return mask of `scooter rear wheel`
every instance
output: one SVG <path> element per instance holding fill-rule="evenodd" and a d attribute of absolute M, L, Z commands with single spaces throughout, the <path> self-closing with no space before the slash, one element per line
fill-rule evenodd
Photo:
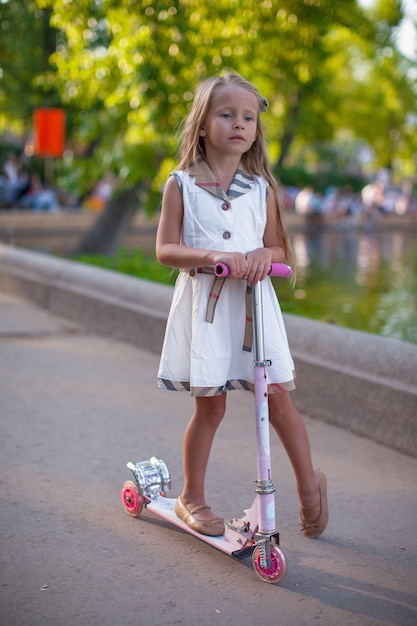
<path fill-rule="evenodd" d="M 254 569 L 259 578 L 265 582 L 269 583 L 276 584 L 282 581 L 286 573 L 287 568 L 285 555 L 277 545 L 271 544 L 271 563 L 269 568 L 263 568 L 261 565 L 261 551 L 258 545 L 256 546 L 252 554 L 252 561 Z"/>
<path fill-rule="evenodd" d="M 123 484 L 121 492 L 121 499 L 123 507 L 126 513 L 133 517 L 139 517 L 142 511 L 143 507 L 145 503 L 145 498 L 139 494 L 139 490 L 137 485 L 132 481 L 128 480 Z"/>

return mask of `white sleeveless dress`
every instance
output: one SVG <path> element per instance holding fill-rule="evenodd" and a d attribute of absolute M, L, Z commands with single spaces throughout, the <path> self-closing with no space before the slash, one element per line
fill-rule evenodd
<path fill-rule="evenodd" d="M 158 387 L 170 390 L 184 390 L 195 396 L 215 396 L 234 389 L 253 390 L 253 353 L 243 348 L 246 318 L 246 281 L 226 279 L 217 300 L 212 321 L 207 321 L 207 310 L 214 279 L 213 275 L 191 271 L 180 271 L 175 287 L 164 340 L 158 374 Z M 216 182 L 209 167 L 203 161 L 193 170 L 174 172 L 182 193 L 184 209 L 182 231 L 182 244 L 191 247 L 246 253 L 263 246 L 263 236 L 266 223 L 266 207 L 267 185 L 261 177 L 248 175 L 238 169 L 227 195 Z M 280 307 L 270 277 L 262 282 L 265 355 L 273 364 L 266 368 L 270 393 L 295 389 L 294 368 Z"/>

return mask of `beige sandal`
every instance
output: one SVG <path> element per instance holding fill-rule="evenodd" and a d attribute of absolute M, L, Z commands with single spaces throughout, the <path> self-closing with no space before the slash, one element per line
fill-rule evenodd
<path fill-rule="evenodd" d="M 328 512 L 327 491 L 327 482 L 325 474 L 319 470 L 315 470 L 319 480 L 320 508 L 320 515 L 313 521 L 304 521 L 302 518 L 299 523 L 302 531 L 306 537 L 313 538 L 319 537 L 324 531 L 327 525 L 329 516 Z M 300 507 L 301 519 L 302 517 L 302 511 L 312 510 L 318 506 L 305 506 L 301 505 Z"/>
<path fill-rule="evenodd" d="M 197 519 L 196 514 L 205 509 L 211 510 L 208 505 L 201 505 L 191 510 L 183 503 L 181 495 L 177 499 L 175 506 L 175 512 L 177 516 L 187 524 L 187 525 L 198 533 L 210 536 L 219 536 L 223 535 L 225 530 L 224 521 L 222 518 L 217 517 L 211 520 L 201 520 Z"/>

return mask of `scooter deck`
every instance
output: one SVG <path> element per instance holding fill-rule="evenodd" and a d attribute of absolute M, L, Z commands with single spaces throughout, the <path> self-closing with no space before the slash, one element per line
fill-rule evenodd
<path fill-rule="evenodd" d="M 190 534 L 221 551 L 238 559 L 242 559 L 251 555 L 254 544 L 254 532 L 250 530 L 238 530 L 230 529 L 227 524 L 224 535 L 215 537 L 204 535 L 195 531 L 191 528 L 177 516 L 174 509 L 176 501 L 176 498 L 167 498 L 163 496 L 159 496 L 158 498 L 151 500 L 145 505 L 147 510 L 151 511 L 158 516 L 180 528 Z M 253 506 L 248 512 L 252 512 Z"/>

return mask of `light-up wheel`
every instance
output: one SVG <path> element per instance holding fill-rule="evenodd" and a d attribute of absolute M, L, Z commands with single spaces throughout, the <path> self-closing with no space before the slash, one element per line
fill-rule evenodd
<path fill-rule="evenodd" d="M 142 511 L 145 501 L 144 496 L 140 495 L 138 487 L 134 482 L 129 480 L 124 483 L 122 487 L 121 494 L 121 499 L 124 510 L 132 517 L 139 517 Z"/>
<path fill-rule="evenodd" d="M 264 582 L 273 583 L 279 583 L 285 576 L 287 567 L 286 563 L 286 559 L 284 554 L 277 545 L 271 544 L 270 548 L 271 552 L 271 561 L 269 569 L 261 566 L 261 550 L 259 546 L 256 546 L 252 554 L 252 562 L 256 573 Z"/>

